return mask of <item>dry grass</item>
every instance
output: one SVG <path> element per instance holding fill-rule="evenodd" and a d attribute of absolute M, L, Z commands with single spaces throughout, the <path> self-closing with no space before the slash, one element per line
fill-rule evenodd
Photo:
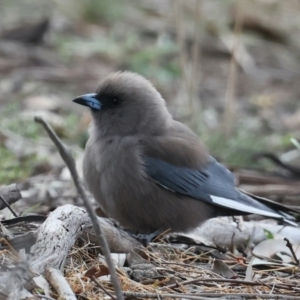
<path fill-rule="evenodd" d="M 211 270 L 215 256 L 209 251 L 198 254 L 194 247 L 183 250 L 181 250 L 171 245 L 161 243 L 144 249 L 144 255 L 147 257 L 148 263 L 154 265 L 159 275 L 154 278 L 146 278 L 139 283 L 131 279 L 122 268 L 119 268 L 119 277 L 123 292 L 132 293 L 144 293 L 143 299 L 147 299 L 147 295 L 160 294 L 158 295 L 171 294 L 185 294 L 203 296 L 218 297 L 231 294 L 240 294 L 248 298 L 253 295 L 252 299 L 264 299 L 264 295 L 268 296 L 274 294 L 282 294 L 282 299 L 288 299 L 287 296 L 296 296 L 300 291 L 300 284 L 297 276 L 293 275 L 296 269 L 286 268 L 271 268 L 263 270 L 256 270 L 255 273 L 259 280 L 249 281 L 245 280 L 245 272 L 247 265 L 241 257 L 235 257 L 231 254 L 224 254 L 224 261 L 232 270 L 236 270 L 237 277 L 229 279 L 215 273 Z M 85 272 L 91 268 L 95 268 L 99 270 L 103 269 L 103 261 L 96 257 L 88 251 L 88 246 L 81 247 L 83 248 L 74 247 L 69 256 L 69 260 L 65 267 L 65 275 L 73 290 L 77 293 L 89 299 L 98 299 L 105 296 L 105 292 L 92 280 L 84 276 Z M 101 277 L 97 279 L 103 289 L 113 294 L 113 290 L 110 281 L 101 279 Z M 255 296 L 261 293 L 261 297 Z"/>

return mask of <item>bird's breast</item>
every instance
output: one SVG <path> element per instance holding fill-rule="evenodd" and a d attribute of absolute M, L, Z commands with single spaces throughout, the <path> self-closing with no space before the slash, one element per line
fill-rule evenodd
<path fill-rule="evenodd" d="M 124 194 L 129 193 L 134 190 L 134 186 L 131 186 L 139 180 L 140 176 L 140 168 L 139 168 L 141 161 L 137 147 L 138 142 L 132 138 L 111 137 L 106 139 L 98 140 L 91 137 L 86 146 L 83 164 L 83 172 L 85 181 L 88 188 L 103 210 L 108 216 L 113 217 L 114 212 L 118 211 L 115 206 L 121 206 L 123 205 L 122 201 Z"/>

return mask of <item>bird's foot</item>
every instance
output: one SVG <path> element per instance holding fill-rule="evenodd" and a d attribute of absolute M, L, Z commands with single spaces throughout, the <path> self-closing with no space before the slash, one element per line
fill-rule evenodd
<path fill-rule="evenodd" d="M 145 247 L 147 247 L 152 240 L 153 240 L 162 233 L 164 232 L 164 231 L 160 229 L 153 232 L 154 233 L 146 234 L 142 234 L 129 232 L 127 231 L 128 234 L 137 240 Z"/>

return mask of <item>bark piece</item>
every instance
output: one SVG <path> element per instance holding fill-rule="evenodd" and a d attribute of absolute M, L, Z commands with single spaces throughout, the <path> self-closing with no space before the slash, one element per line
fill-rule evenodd
<path fill-rule="evenodd" d="M 79 236 L 88 234 L 88 239 L 92 242 L 96 243 L 96 235 L 89 217 L 86 211 L 82 208 L 77 207 L 73 205 L 68 204 L 58 208 L 51 213 L 46 220 L 37 231 L 36 236 L 36 242 L 32 247 L 27 257 L 33 271 L 42 274 L 47 266 L 62 270 L 67 256 L 71 247 L 73 246 Z M 131 237 L 125 232 L 113 226 L 111 222 L 107 219 L 98 218 L 110 248 L 112 252 L 126 253 L 131 251 L 132 249 L 141 245 L 140 243 Z"/>

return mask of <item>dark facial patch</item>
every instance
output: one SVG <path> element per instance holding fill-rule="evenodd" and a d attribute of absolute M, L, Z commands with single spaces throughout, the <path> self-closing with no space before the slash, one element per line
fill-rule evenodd
<path fill-rule="evenodd" d="M 101 110 L 103 110 L 112 109 L 117 107 L 123 102 L 121 96 L 112 94 L 100 93 L 96 95 L 98 96 L 94 97 L 100 101 L 101 101 L 102 105 Z"/>

